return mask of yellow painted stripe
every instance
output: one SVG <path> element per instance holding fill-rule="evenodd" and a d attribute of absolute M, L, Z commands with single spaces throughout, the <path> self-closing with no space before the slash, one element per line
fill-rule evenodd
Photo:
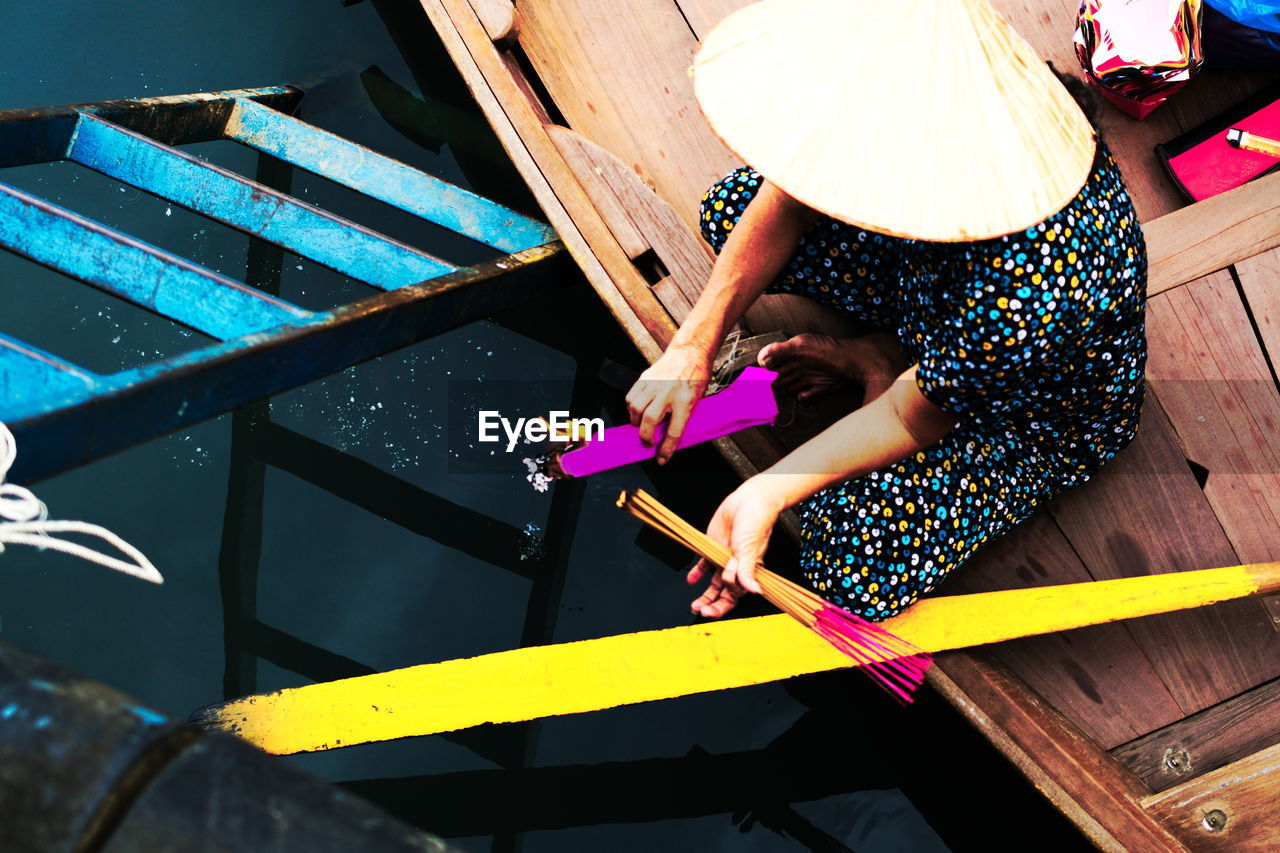
<path fill-rule="evenodd" d="M 454 730 L 482 724 L 528 720 L 774 681 L 803 674 L 851 666 L 850 660 L 789 617 L 778 615 L 734 620 L 495 653 L 252 696 L 205 709 L 196 716 L 196 724 L 230 731 L 271 753 L 288 754 Z M 1280 564 L 1263 564 L 1097 582 L 926 599 L 882 625 L 924 651 L 942 651 L 1214 603 L 1272 590 L 1280 576 Z"/>

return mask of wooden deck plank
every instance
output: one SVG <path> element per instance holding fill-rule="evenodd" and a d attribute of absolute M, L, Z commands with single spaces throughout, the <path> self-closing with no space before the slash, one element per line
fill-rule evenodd
<path fill-rule="evenodd" d="M 554 126 L 548 131 L 561 150 L 576 152 L 625 211 L 645 243 L 652 248 L 670 273 L 672 286 L 679 290 L 689 305 L 696 301 L 711 272 L 715 257 L 709 245 L 695 232 L 690 230 L 675 211 L 615 155 L 574 130 Z"/>
<path fill-rule="evenodd" d="M 1149 300 L 1147 326 L 1150 355 L 1147 367 L 1147 379 L 1156 389 L 1186 455 L 1208 471 L 1203 491 L 1240 560 L 1251 563 L 1280 556 L 1280 446 L 1272 440 L 1280 426 L 1280 396 L 1251 320 L 1229 271 L 1222 271 Z M 1280 601 L 1269 601 L 1273 625 L 1280 624 Z"/>
<path fill-rule="evenodd" d="M 1280 680 L 1268 682 L 1245 693 L 1112 750 L 1112 754 L 1128 767 L 1154 791 L 1164 791 L 1189 779 L 1217 769 L 1280 742 Z"/>
<path fill-rule="evenodd" d="M 1147 812 L 1183 838 L 1194 850 L 1206 853 L 1271 853 L 1280 848 L 1280 820 L 1275 819 L 1280 811 L 1280 744 L 1144 800 Z"/>
<path fill-rule="evenodd" d="M 1148 791 L 1136 777 L 1094 743 L 1071 722 L 1040 699 L 1004 667 L 971 654 L 955 653 L 941 656 L 929 682 L 1013 763 L 1055 807 L 1071 820 L 1100 850 L 1117 853 L 1185 853 L 1188 849 L 1139 804 Z"/>
<path fill-rule="evenodd" d="M 615 176 L 608 168 L 608 164 L 601 164 L 600 147 L 576 132 L 564 127 L 548 126 L 547 131 L 575 177 L 595 203 L 602 217 L 628 256 L 633 260 L 653 247 L 641 232 L 625 202 L 615 188 Z"/>
<path fill-rule="evenodd" d="M 738 164 L 737 159 L 714 138 L 696 103 L 688 71 L 697 44 L 687 22 L 672 0 L 632 0 L 602 8 L 598 0 L 522 0 L 518 5 L 520 44 L 571 128 L 616 154 L 665 200 L 691 229 L 696 229 L 697 205 L 704 190 Z"/>
<path fill-rule="evenodd" d="M 665 0 L 599 5 L 583 0 L 521 0 L 518 25 L 522 47 L 573 129 L 613 152 L 692 229 L 700 192 L 737 162 L 707 131 L 694 104 L 686 73 L 695 39 L 740 0 Z M 1277 228 L 1271 188 L 1258 182 L 1184 216 L 1154 220 L 1181 204 L 1151 155 L 1151 147 L 1236 99 L 1210 77 L 1197 83 L 1146 122 L 1136 122 L 1103 105 L 1101 128 L 1118 158 L 1149 234 L 1154 288 L 1161 289 L 1207 274 L 1242 256 L 1267 248 Z M 1220 528 L 1214 535 L 1213 505 L 1195 486 L 1165 423 L 1154 456 L 1180 471 L 1176 477 L 1149 477 L 1105 488 L 1105 510 L 1091 517 L 1058 514 L 1069 545 L 1079 549 L 1086 569 L 1108 576 L 1214 565 L 1209 556 L 1217 553 L 1232 563 L 1230 542 Z M 1142 704 L 1119 696 L 1123 686 L 1107 684 L 1133 660 L 1133 648 L 1148 654 L 1185 711 L 1245 689 L 1262 676 L 1246 664 L 1274 670 L 1274 651 L 1259 640 L 1260 607 L 1248 611 L 1217 608 L 1182 631 L 1178 621 L 1143 620 L 1128 636 L 1132 645 L 1080 638 L 1085 647 L 1054 649 L 1105 679 L 1097 691 L 1105 703 Z M 995 692 L 984 692 L 973 702 L 954 695 L 953 701 L 1007 752 L 1021 755 L 1020 766 L 1060 804 L 1082 826 L 1112 840 L 1113 849 L 1178 849 L 1144 813 L 1134 814 L 1131 798 L 1142 792 L 1134 777 L 1090 777 L 1084 787 L 1112 787 L 1096 794 L 1105 800 L 1124 790 L 1121 804 L 1094 801 L 1080 783 L 1079 763 L 1096 761 L 1097 746 L 1086 738 L 1038 744 L 1033 736 L 1009 735 L 1040 701 L 1007 671 Z M 613 280 L 644 281 L 598 214 L 583 214 L 572 197 L 582 185 L 565 176 L 535 138 L 525 152 L 563 213 L 549 218 L 559 229 L 564 218 L 582 237 L 576 256 L 605 240 L 587 274 L 607 299 L 624 287 Z M 1069 41 L 1077 7 L 1074 0 L 995 0 L 997 4 L 1061 71 L 1077 72 Z M 1081 704 L 1082 685 L 1069 686 L 1055 700 L 1088 725 L 1095 710 Z M 467 56 L 466 60 L 486 68 L 486 85 L 502 90 L 501 73 L 515 74 L 513 57 L 503 56 L 500 67 Z M 1124 725 L 1090 731 L 1105 743 L 1144 726 L 1128 708 Z M 773 449 L 761 444 L 749 459 L 730 452 L 744 474 L 766 463 Z M 423 0 L 425 6 L 459 17 L 460 0 Z M 1120 537 L 1131 522 L 1144 532 L 1138 547 Z M 982 662 L 959 654 L 952 667 L 983 669 Z M 527 116 L 517 116 L 521 136 L 538 136 Z M 1060 736 L 1056 730 L 1040 729 L 1045 741 Z M 599 225 L 574 224 L 581 217 L 595 217 Z M 1155 531 L 1167 533 L 1171 543 L 1156 542 Z M 1052 694 L 1055 687 L 1042 679 L 1038 686 Z M 1137 832 L 1118 847 L 1114 838 Z M 1160 644 L 1171 638 L 1173 649 L 1164 653 Z M 655 351 L 651 341 L 643 348 L 650 359 Z M 629 334 L 644 334 L 633 321 Z M 1133 504 L 1137 519 L 1123 515 Z M 1223 639 L 1240 633 L 1240 644 Z M 513 97 L 503 89 L 496 102 Z"/>
<path fill-rule="evenodd" d="M 590 198 L 574 178 L 544 130 L 544 118 L 512 75 L 512 68 L 504 61 L 466 0 L 421 0 L 422 6 L 501 141 L 553 225 L 603 301 L 646 358 L 654 360 L 675 328 L 604 223 Z"/>
<path fill-rule="evenodd" d="M 697 39 L 701 41 L 719 21 L 733 12 L 753 2 L 753 0 L 676 0 L 676 4 L 680 9 Z"/>
<path fill-rule="evenodd" d="M 1183 714 L 1124 624 L 1109 624 L 1007 642 L 973 653 L 999 660 L 1105 750 L 1181 719 Z M 985 547 L 972 563 L 947 580 L 943 595 L 1086 581 L 1092 578 L 1048 513 L 1040 513 L 1007 536 Z"/>
<path fill-rule="evenodd" d="M 1092 576 L 1098 579 L 1184 571 L 1235 560 L 1235 553 L 1187 465 L 1171 426 L 1154 394 L 1149 394 L 1137 439 L 1088 484 L 1064 493 L 1051 503 L 1050 510 Z M 1266 611 L 1258 601 L 1230 603 L 1190 613 L 1147 618 L 1131 622 L 1128 628 L 1151 662 L 1186 715 L 1201 710 L 1280 674 L 1280 647 Z"/>
<path fill-rule="evenodd" d="M 1262 343 L 1269 356 L 1269 364 L 1273 371 L 1280 363 L 1280 289 L 1274 285 L 1280 278 L 1280 250 L 1270 250 L 1237 262 L 1234 267 L 1237 277 Z M 1273 192 L 1280 193 L 1280 184 L 1275 184 Z"/>
<path fill-rule="evenodd" d="M 1148 297 L 1152 296 L 1275 248 L 1280 242 L 1280 175 L 1273 174 L 1214 197 L 1171 212 L 1143 225 L 1150 263 L 1148 277 Z"/>

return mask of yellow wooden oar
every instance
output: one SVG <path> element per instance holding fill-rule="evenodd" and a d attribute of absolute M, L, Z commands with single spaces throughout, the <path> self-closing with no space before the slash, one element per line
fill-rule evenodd
<path fill-rule="evenodd" d="M 205 708 L 192 716 L 198 726 L 232 732 L 270 753 L 289 754 L 450 731 L 487 723 L 513 722 L 776 681 L 794 676 L 852 666 L 854 662 L 788 616 L 776 614 L 509 651 L 419 666 L 252 696 Z M 923 652 L 937 652 L 1207 605 L 1227 600 L 1280 591 L 1280 564 L 1275 562 L 1160 575 L 925 599 L 882 625 Z"/>

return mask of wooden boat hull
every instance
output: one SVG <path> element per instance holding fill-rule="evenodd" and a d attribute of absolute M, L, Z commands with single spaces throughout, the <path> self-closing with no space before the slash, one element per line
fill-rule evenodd
<path fill-rule="evenodd" d="M 1280 268 L 1279 175 L 1181 211 L 1174 190 L 1160 175 L 1150 148 L 1248 94 L 1265 81 L 1257 75 L 1238 74 L 1202 80 L 1142 124 L 1105 110 L 1101 129 L 1121 163 L 1153 253 L 1148 321 L 1152 393 L 1138 441 L 1092 483 L 1062 497 L 1019 531 L 987 549 L 945 592 L 964 592 L 1159 573 L 1274 559 L 1280 551 L 1280 451 L 1270 434 L 1280 422 L 1280 400 L 1268 361 L 1280 331 L 1280 304 L 1267 284 Z M 1265 818 L 1280 805 L 1274 745 L 1280 738 L 1280 714 L 1263 701 L 1280 675 L 1279 608 L 1250 601 L 1008 643 L 983 652 L 944 654 L 932 683 L 1100 848 L 1114 850 L 1257 850 L 1280 848 L 1280 825 Z M 686 73 L 699 36 L 745 0 L 491 0 L 422 0 L 423 7 L 505 147 L 591 283 L 645 357 L 656 358 L 704 280 L 712 259 L 694 230 L 698 194 L 737 162 L 705 129 Z M 1069 37 L 1078 5 L 1072 0 L 999 0 L 996 4 L 1060 71 L 1076 69 Z M 744 476 L 769 463 L 799 436 L 757 431 L 721 446 Z M 750 330 L 829 328 L 832 319 L 774 301 L 747 317 Z"/>

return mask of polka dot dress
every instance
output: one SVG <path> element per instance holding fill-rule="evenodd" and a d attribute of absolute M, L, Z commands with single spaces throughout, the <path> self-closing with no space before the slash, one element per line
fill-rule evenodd
<path fill-rule="evenodd" d="M 1041 224 L 1001 238 L 965 243 L 936 243 L 885 236 L 823 216 L 806 232 L 793 258 L 769 291 L 803 295 L 851 314 L 857 320 L 892 330 L 908 359 L 917 365 L 917 383 L 928 400 L 959 417 L 956 427 L 939 442 L 895 464 L 821 491 L 797 508 L 802 520 L 801 570 L 814 589 L 831 601 L 875 621 L 892 616 L 932 589 L 988 541 L 1008 531 L 1054 494 L 1088 479 L 1134 437 L 1143 397 L 1146 255 L 1141 231 L 1114 159 L 1101 143 L 1089 180 L 1072 202 Z M 762 181 L 758 172 L 742 167 L 711 188 L 701 203 L 703 235 L 718 252 Z"/>

